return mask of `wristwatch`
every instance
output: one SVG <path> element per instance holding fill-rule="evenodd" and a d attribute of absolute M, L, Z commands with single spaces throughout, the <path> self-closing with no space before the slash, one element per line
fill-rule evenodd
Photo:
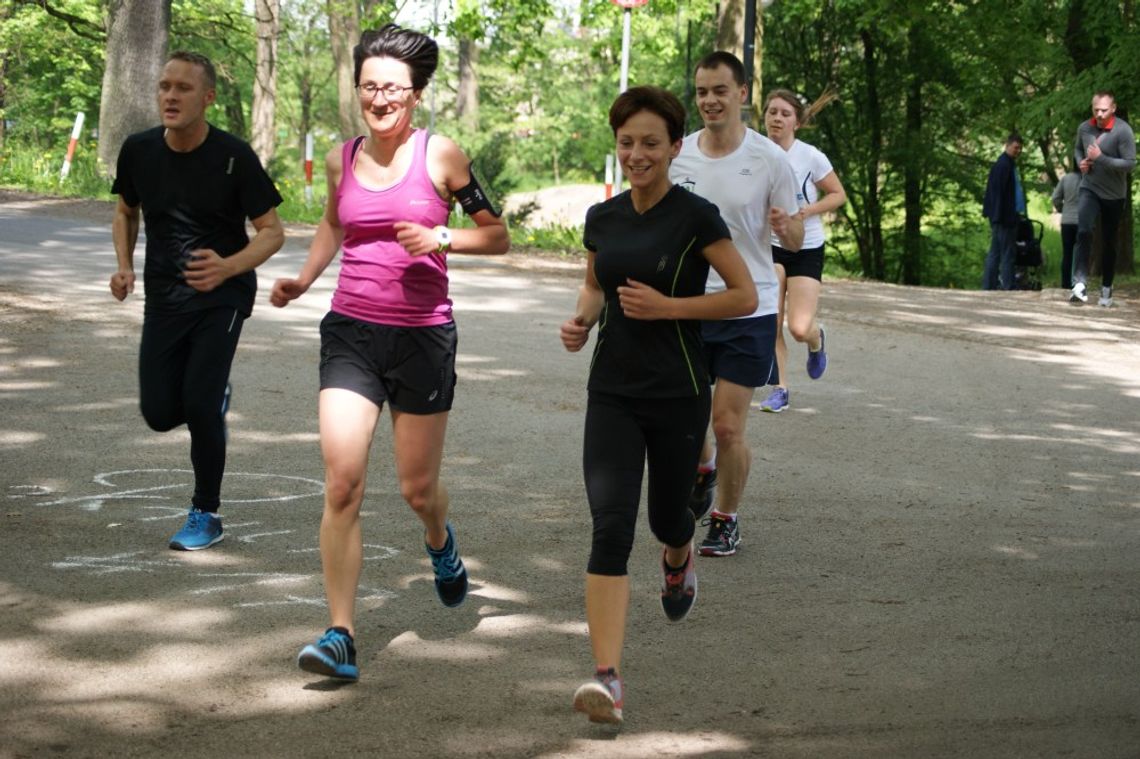
<path fill-rule="evenodd" d="M 438 244 L 437 251 L 441 253 L 449 250 L 452 240 L 451 230 L 443 225 L 437 226 L 433 229 Z"/>

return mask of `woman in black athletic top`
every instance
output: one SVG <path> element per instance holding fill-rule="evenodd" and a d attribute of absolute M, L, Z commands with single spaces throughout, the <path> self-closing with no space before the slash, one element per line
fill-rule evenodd
<path fill-rule="evenodd" d="M 608 114 L 617 142 L 618 159 L 631 189 L 588 210 L 583 243 L 589 252 L 586 275 L 574 316 L 561 326 L 561 340 L 569 352 L 584 348 L 593 325 L 598 324 L 598 335 L 590 368 L 583 462 L 587 494 L 593 521 L 593 536 L 586 581 L 586 611 L 596 669 L 596 678 L 577 689 L 573 706 L 594 721 L 621 722 L 623 697 L 620 664 L 629 600 L 628 558 L 632 547 L 644 467 L 648 460 L 648 508 L 650 529 L 663 544 L 661 603 L 671 621 L 683 620 L 695 600 L 697 585 L 691 552 L 694 519 L 687 506 L 710 409 L 709 377 L 701 341 L 700 321 L 750 314 L 757 304 L 751 277 L 714 205 L 670 182 L 667 168 L 680 149 L 685 120 L 684 106 L 670 93 L 655 87 L 634 87 L 618 97 Z M 710 264 L 726 282 L 726 291 L 705 295 L 705 284 Z"/>

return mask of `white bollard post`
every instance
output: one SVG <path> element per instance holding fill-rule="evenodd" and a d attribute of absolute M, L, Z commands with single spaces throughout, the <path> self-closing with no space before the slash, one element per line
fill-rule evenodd
<path fill-rule="evenodd" d="M 85 112 L 78 112 L 71 135 L 65 159 L 61 169 L 60 180 L 66 179 L 69 174 L 77 143 L 80 136 L 85 118 Z"/>
<path fill-rule="evenodd" d="M 605 156 L 605 199 L 608 200 L 612 198 L 613 194 L 614 170 L 614 155 L 610 153 Z"/>
<path fill-rule="evenodd" d="M 305 182 L 304 194 L 306 206 L 312 204 L 313 192 L 312 186 L 313 180 L 313 138 L 312 133 L 307 133 L 305 141 L 305 155 L 304 160 Z"/>

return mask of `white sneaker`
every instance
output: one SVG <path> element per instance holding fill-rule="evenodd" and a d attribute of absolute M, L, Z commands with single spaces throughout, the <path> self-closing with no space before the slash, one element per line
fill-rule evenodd
<path fill-rule="evenodd" d="M 1112 287 L 1102 287 L 1100 298 L 1098 300 L 1098 305 L 1102 307 L 1110 307 L 1113 305 L 1112 292 Z"/>
<path fill-rule="evenodd" d="M 1087 303 L 1088 299 L 1086 291 L 1086 284 L 1079 282 L 1073 286 L 1071 295 L 1069 299 L 1071 303 L 1080 304 Z"/>

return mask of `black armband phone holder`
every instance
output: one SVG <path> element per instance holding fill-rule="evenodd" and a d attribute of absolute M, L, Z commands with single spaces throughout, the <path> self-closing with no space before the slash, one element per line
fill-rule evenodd
<path fill-rule="evenodd" d="M 496 218 L 501 217 L 501 210 L 495 208 L 480 185 L 469 165 L 470 182 L 462 188 L 454 192 L 465 214 L 470 216 L 481 210 L 487 210 Z"/>

